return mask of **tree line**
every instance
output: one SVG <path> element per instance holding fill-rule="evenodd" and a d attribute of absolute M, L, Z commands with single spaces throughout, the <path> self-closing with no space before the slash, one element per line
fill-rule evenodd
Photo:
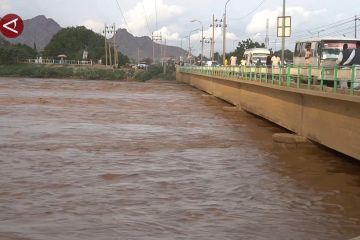
<path fill-rule="evenodd" d="M 265 48 L 265 44 L 264 43 L 260 43 L 249 38 L 248 39 L 240 41 L 239 41 L 237 46 L 235 50 L 226 54 L 226 58 L 228 59 L 232 56 L 236 56 L 239 60 L 243 58 L 246 49 L 257 48 Z M 292 61 L 293 59 L 293 53 L 291 50 L 287 49 L 285 51 L 284 57 L 286 61 Z M 216 62 L 222 63 L 222 59 L 223 55 L 217 52 L 215 53 L 214 54 L 214 58 Z M 269 49 L 273 54 L 277 53 L 280 57 L 281 55 L 281 50 L 275 51 L 272 50 L 274 49 Z"/>
<path fill-rule="evenodd" d="M 13 64 L 19 62 L 20 60 L 39 57 L 52 59 L 64 54 L 66 55 L 68 59 L 75 60 L 81 60 L 83 56 L 83 52 L 85 49 L 88 53 L 88 59 L 96 62 L 101 59 L 103 64 L 105 61 L 105 53 L 104 44 L 105 40 L 104 36 L 97 34 L 90 30 L 82 26 L 72 27 L 64 28 L 54 35 L 52 39 L 43 51 L 37 51 L 35 43 L 33 48 L 23 44 L 19 44 L 13 45 L 3 39 L 0 39 L 0 65 L 9 64 Z M 130 62 L 127 56 L 118 51 L 118 62 L 120 66 Z M 115 48 L 110 48 L 113 53 Z"/>

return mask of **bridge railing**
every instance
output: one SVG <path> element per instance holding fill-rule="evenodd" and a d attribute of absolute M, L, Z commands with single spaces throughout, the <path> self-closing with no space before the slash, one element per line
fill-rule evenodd
<path fill-rule="evenodd" d="M 24 63 L 40 64 L 51 65 L 59 64 L 62 65 L 92 65 L 93 63 L 93 61 L 81 60 L 70 60 L 52 59 L 28 59 L 21 61 Z"/>
<path fill-rule="evenodd" d="M 360 95 L 360 66 L 342 67 L 337 66 L 330 68 L 324 67 L 300 66 L 295 66 L 289 65 L 285 67 L 275 67 L 259 66 L 261 67 L 249 66 L 205 67 L 193 66 L 179 67 L 181 72 L 224 78 L 234 80 L 234 81 L 241 80 L 251 81 L 274 85 L 282 86 L 290 88 L 307 89 L 318 91 L 339 93 L 353 95 Z"/>

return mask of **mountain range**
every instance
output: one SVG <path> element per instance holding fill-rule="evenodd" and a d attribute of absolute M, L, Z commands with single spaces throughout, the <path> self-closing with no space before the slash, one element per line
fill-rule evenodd
<path fill-rule="evenodd" d="M 148 58 L 153 59 L 153 55 L 156 59 L 160 59 L 160 54 L 164 51 L 166 57 L 173 57 L 177 58 L 182 55 L 186 55 L 186 51 L 178 47 L 170 46 L 166 46 L 153 42 L 150 37 L 146 36 L 140 37 L 135 37 L 125 29 L 118 29 L 115 38 L 116 44 L 122 53 L 128 56 L 129 58 L 134 60 Z M 54 20 L 43 15 L 40 15 L 30 19 L 24 20 L 24 31 L 18 38 L 12 39 L 5 38 L 0 32 L 0 42 L 3 37 L 12 44 L 20 43 L 25 44 L 31 47 L 36 47 L 40 51 L 44 49 L 56 33 L 63 28 Z M 113 39 L 109 39 L 109 43 L 113 41 Z"/>

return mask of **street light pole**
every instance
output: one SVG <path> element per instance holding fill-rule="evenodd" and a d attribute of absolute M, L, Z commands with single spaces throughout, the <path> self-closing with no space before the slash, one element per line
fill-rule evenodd
<path fill-rule="evenodd" d="M 212 30 L 212 36 L 211 51 L 212 53 L 211 58 L 213 62 L 214 60 L 214 53 L 215 37 L 215 17 L 213 13 L 213 17 Z"/>
<path fill-rule="evenodd" d="M 360 20 L 360 17 L 359 19 L 356 15 L 355 17 L 355 38 L 357 38 L 357 21 Z"/>
<path fill-rule="evenodd" d="M 285 0 L 283 0 L 283 10 L 282 27 L 282 43 L 281 58 L 281 62 L 282 66 L 284 66 L 285 44 Z"/>
<path fill-rule="evenodd" d="M 190 31 L 189 36 L 189 49 L 190 61 L 190 65 L 191 63 L 191 42 L 190 44 L 191 38 L 191 34 L 194 32 L 198 31 L 200 29 L 197 29 Z"/>
<path fill-rule="evenodd" d="M 226 29 L 227 25 L 226 20 L 226 11 L 227 5 L 230 1 L 231 0 L 227 0 L 226 4 L 225 5 L 224 19 L 223 28 L 223 65 L 225 65 L 226 53 Z"/>
<path fill-rule="evenodd" d="M 200 64 L 202 67 L 203 63 L 203 58 L 204 46 L 204 42 L 203 29 L 203 25 L 201 21 L 195 19 L 190 22 L 199 22 L 201 25 L 202 34 L 201 41 L 202 45 L 201 46 L 201 64 Z"/>

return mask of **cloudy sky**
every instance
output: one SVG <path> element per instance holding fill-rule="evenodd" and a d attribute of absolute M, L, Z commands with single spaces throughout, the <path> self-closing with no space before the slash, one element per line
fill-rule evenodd
<path fill-rule="evenodd" d="M 110 24 L 115 23 L 117 27 L 126 28 L 133 34 L 137 36 L 150 36 L 152 32 L 161 32 L 167 39 L 168 44 L 181 46 L 181 39 L 188 35 L 193 30 L 200 27 L 200 23 L 190 21 L 195 18 L 203 23 L 205 37 L 210 37 L 212 33 L 211 23 L 213 13 L 217 19 L 221 19 L 224 12 L 225 0 L 106 0 L 0 0 L 0 17 L 8 13 L 15 13 L 26 19 L 41 15 L 52 18 L 59 23 L 62 27 L 83 25 L 99 33 L 101 32 L 105 23 Z M 292 38 L 287 39 L 287 47 L 292 48 L 295 41 L 306 38 L 321 36 L 341 36 L 354 37 L 354 22 L 355 15 L 360 15 L 360 0 L 344 0 L 340 1 L 318 0 L 286 0 L 286 14 L 292 16 Z M 236 42 L 243 39 L 251 38 L 263 43 L 266 35 L 266 19 L 269 19 L 269 25 L 270 47 L 274 49 L 280 49 L 280 41 L 276 37 L 276 17 L 282 14 L 282 0 L 254 0 L 250 1 L 238 0 L 231 0 L 228 5 L 227 12 L 228 19 L 227 40 L 227 49 L 231 50 L 236 46 Z M 193 49 L 198 52 L 200 51 L 200 33 L 194 32 L 191 40 Z M 217 28 L 215 33 L 217 50 L 222 49 L 221 29 Z M 188 41 L 183 38 L 183 48 L 188 47 Z M 210 49 L 207 44 L 205 50 Z M 360 26 L 360 19 L 357 24 Z"/>

